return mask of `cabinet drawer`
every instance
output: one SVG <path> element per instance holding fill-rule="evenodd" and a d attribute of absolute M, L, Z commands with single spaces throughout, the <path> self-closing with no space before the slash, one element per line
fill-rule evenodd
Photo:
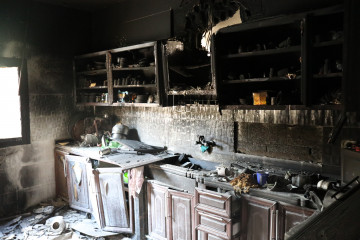
<path fill-rule="evenodd" d="M 213 191 L 196 188 L 195 191 L 195 204 L 197 209 L 200 210 L 211 213 L 221 216 L 229 218 L 238 214 L 240 209 L 240 203 L 229 194 L 218 193 Z"/>
<path fill-rule="evenodd" d="M 205 231 L 197 230 L 196 233 L 197 237 L 196 240 L 223 240 L 223 238 L 218 237 L 212 234 Z M 239 240 L 239 237 L 235 238 L 232 238 L 232 240 Z"/>
<path fill-rule="evenodd" d="M 198 235 L 199 231 L 207 233 L 214 237 L 224 239 L 232 239 L 232 237 L 238 235 L 240 231 L 240 221 L 232 219 L 221 217 L 195 209 L 195 225 L 197 233 L 197 239 L 203 239 Z"/>

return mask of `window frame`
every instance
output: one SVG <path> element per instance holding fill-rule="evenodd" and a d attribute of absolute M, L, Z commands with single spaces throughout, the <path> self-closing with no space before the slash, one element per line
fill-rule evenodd
<path fill-rule="evenodd" d="M 19 145 L 30 144 L 30 129 L 29 106 L 29 94 L 28 90 L 27 67 L 27 63 L 26 59 L 14 58 L 10 58 L 0 57 L 0 67 L 18 67 L 18 74 L 20 74 L 19 93 L 20 98 L 21 124 L 21 128 L 22 137 L 12 138 L 0 139 L 0 148 Z"/>

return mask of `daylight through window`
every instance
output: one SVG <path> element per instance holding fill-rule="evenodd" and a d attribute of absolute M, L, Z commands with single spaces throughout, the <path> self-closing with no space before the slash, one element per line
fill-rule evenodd
<path fill-rule="evenodd" d="M 20 102 L 19 89 L 19 82 L 18 67 L 0 67 L 0 80 L 1 84 L 0 91 L 0 106 L 1 114 L 0 135 L 0 139 L 17 138 L 22 137 L 21 114 Z"/>

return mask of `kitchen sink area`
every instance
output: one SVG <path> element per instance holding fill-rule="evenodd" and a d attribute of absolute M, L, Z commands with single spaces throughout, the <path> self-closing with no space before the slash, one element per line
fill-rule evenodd
<path fill-rule="evenodd" d="M 181 155 L 179 158 L 174 158 L 169 161 L 161 162 L 147 166 L 148 174 L 149 178 L 165 183 L 175 189 L 182 189 L 187 192 L 193 193 L 195 187 L 201 186 L 203 188 L 213 190 L 219 192 L 233 192 L 234 196 L 241 197 L 242 194 L 259 197 L 271 200 L 285 202 L 293 205 L 317 209 L 323 206 L 317 205 L 314 199 L 307 195 L 311 191 L 316 191 L 322 198 L 327 189 L 319 189 L 316 185 L 329 177 L 323 177 L 319 174 L 280 168 L 263 166 L 262 164 L 246 162 L 240 162 L 232 163 L 227 166 L 221 163 L 211 162 Z M 266 172 L 268 176 L 266 183 L 262 185 L 253 186 L 247 193 L 236 192 L 230 182 L 241 174 L 248 174 L 255 178 L 258 171 Z M 337 184 L 335 180 L 330 180 L 332 184 Z M 175 181 L 170 179 L 176 178 Z"/>

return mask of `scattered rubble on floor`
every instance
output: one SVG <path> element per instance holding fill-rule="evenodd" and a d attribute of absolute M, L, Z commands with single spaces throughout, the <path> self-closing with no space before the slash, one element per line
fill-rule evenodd
<path fill-rule="evenodd" d="M 123 236 L 118 234 L 119 233 L 108 232 L 101 230 L 94 219 L 92 219 L 90 214 L 75 210 L 68 207 L 67 203 L 61 200 L 56 200 L 48 203 L 44 203 L 28 212 L 11 218 L 0 219 L 0 240 L 71 240 L 104 240 L 127 239 Z"/>

